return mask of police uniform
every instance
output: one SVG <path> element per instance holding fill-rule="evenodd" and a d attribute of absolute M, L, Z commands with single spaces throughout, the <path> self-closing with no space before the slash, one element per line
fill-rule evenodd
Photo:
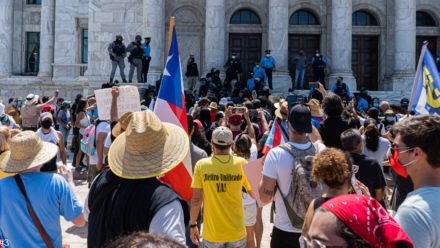
<path fill-rule="evenodd" d="M 113 81 L 117 67 L 119 67 L 121 79 L 125 82 L 126 82 L 125 72 L 124 74 L 125 64 L 124 59 L 126 55 L 126 48 L 124 43 L 122 42 L 123 40 L 122 36 L 118 35 L 115 41 L 111 43 L 108 47 L 108 52 L 110 56 L 110 58 L 112 62 L 112 68 L 110 76 L 110 83 L 113 83 Z"/>
<path fill-rule="evenodd" d="M 276 64 L 275 60 L 270 54 L 271 51 L 270 50 L 266 50 L 266 56 L 265 56 L 262 58 L 260 63 L 261 65 L 264 69 L 268 80 L 270 90 L 271 89 L 273 89 L 272 84 L 272 74 Z"/>
<path fill-rule="evenodd" d="M 137 82 L 140 83 L 142 82 L 142 59 L 144 55 L 144 49 L 141 43 L 141 38 L 140 36 L 136 36 L 136 40 L 130 43 L 127 48 L 127 52 L 130 52 L 129 61 L 130 65 L 129 78 L 129 83 L 131 83 L 133 78 L 135 68 L 136 68 L 137 78 Z"/>

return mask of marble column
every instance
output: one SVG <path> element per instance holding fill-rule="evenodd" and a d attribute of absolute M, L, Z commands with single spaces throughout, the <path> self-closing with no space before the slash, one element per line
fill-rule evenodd
<path fill-rule="evenodd" d="M 151 56 L 150 67 L 148 77 L 148 82 L 153 83 L 159 76 L 163 69 L 164 65 L 164 56 L 166 43 L 165 40 L 165 0 L 143 0 L 143 23 L 144 37 L 151 37 L 152 39 L 150 44 L 151 50 Z"/>
<path fill-rule="evenodd" d="M 1 55 L 0 64 L 0 77 L 7 77 L 11 75 L 12 71 L 12 60 L 13 42 L 12 44 L 13 38 L 13 12 L 14 0 L 0 0 L 0 57 Z"/>
<path fill-rule="evenodd" d="M 38 77 L 52 77 L 53 73 L 52 64 L 54 61 L 54 44 L 55 6 L 55 0 L 43 0 L 41 7 L 41 19 L 40 42 L 40 59 L 39 70 Z"/>
<path fill-rule="evenodd" d="M 330 86 L 336 82 L 337 77 L 341 76 L 344 78 L 344 82 L 348 85 L 351 91 L 357 90 L 356 81 L 353 75 L 352 69 L 352 0 L 332 0 L 331 3 L 330 46 L 329 62 L 330 68 L 330 73 L 327 84 Z"/>
<path fill-rule="evenodd" d="M 276 61 L 276 69 L 273 75 L 273 86 L 275 91 L 280 92 L 284 92 L 290 87 L 291 87 L 290 83 L 291 79 L 288 73 L 288 36 L 289 4 L 289 0 L 269 0 L 268 7 L 269 12 L 268 31 L 268 49 L 270 49 L 272 55 Z"/>
<path fill-rule="evenodd" d="M 416 63 L 415 65 L 416 47 L 416 0 L 395 0 L 394 3 L 394 34 L 395 38 L 394 47 L 394 73 L 392 76 L 392 87 L 394 91 L 406 91 L 411 90 L 414 79 Z"/>
<path fill-rule="evenodd" d="M 204 70 L 207 71 L 214 67 L 217 68 L 221 68 L 225 62 L 225 20 L 225 0 L 206 0 L 206 9 L 205 32 L 205 61 Z"/>

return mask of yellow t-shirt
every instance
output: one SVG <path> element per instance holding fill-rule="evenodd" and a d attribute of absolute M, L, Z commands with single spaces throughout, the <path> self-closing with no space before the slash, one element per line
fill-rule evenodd
<path fill-rule="evenodd" d="M 231 242 L 240 240 L 246 237 L 246 233 L 244 215 L 242 204 L 242 187 L 249 191 L 251 188 L 242 168 L 247 162 L 245 159 L 228 155 L 215 155 L 215 156 L 203 159 L 197 162 L 194 173 L 192 188 L 202 189 L 204 202 L 203 215 L 203 238 L 208 241 L 213 242 Z"/>

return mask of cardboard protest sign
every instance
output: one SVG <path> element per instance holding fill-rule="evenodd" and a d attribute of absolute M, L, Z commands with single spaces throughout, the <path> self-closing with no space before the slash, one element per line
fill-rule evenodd
<path fill-rule="evenodd" d="M 117 100 L 118 114 L 118 118 L 121 117 L 124 113 L 131 112 L 141 111 L 140 102 L 140 95 L 137 87 L 133 86 L 122 86 L 118 87 L 119 91 L 119 95 Z M 111 88 L 103 89 L 95 90 L 95 97 L 97 102 L 99 119 L 102 120 L 110 120 L 110 111 L 112 99 Z"/>
<path fill-rule="evenodd" d="M 259 158 L 261 159 L 255 160 L 243 166 L 243 169 L 245 174 L 252 189 L 252 192 L 255 197 L 255 199 L 257 202 L 259 207 L 263 207 L 265 204 L 262 203 L 259 196 L 258 188 L 261 180 L 263 176 L 262 174 L 263 164 L 263 158 Z"/>

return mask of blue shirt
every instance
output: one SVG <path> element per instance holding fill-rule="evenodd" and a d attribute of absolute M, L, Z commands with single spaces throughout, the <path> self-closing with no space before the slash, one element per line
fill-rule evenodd
<path fill-rule="evenodd" d="M 351 95 L 350 88 L 349 90 L 348 84 L 347 86 L 344 82 L 343 85 L 345 85 L 346 95 L 349 96 Z M 337 85 L 337 83 L 334 83 L 331 89 L 332 92 L 335 93 L 336 93 Z"/>
<path fill-rule="evenodd" d="M 255 83 L 254 78 L 251 78 L 247 80 L 247 87 L 249 91 L 250 91 L 254 90 L 255 86 Z"/>
<path fill-rule="evenodd" d="M 361 98 L 363 97 L 359 98 L 356 108 L 356 110 L 361 111 L 367 111 L 369 108 L 368 102 L 363 98 Z"/>
<path fill-rule="evenodd" d="M 427 186 L 415 190 L 409 193 L 404 201 L 398 209 L 395 219 L 406 232 L 413 242 L 415 248 L 436 248 L 440 247 L 440 227 L 439 223 L 440 217 L 440 211 L 437 210 L 440 208 L 440 187 Z"/>
<path fill-rule="evenodd" d="M 260 63 L 262 67 L 267 68 L 272 68 L 276 63 L 273 57 L 271 56 L 264 56 L 263 58 L 262 56 Z"/>
<path fill-rule="evenodd" d="M 150 57 L 151 49 L 149 44 L 144 43 L 143 45 L 144 51 L 144 56 L 149 57 Z"/>
<path fill-rule="evenodd" d="M 265 71 L 261 66 L 259 67 L 255 66 L 253 69 L 254 78 L 260 78 L 262 81 L 267 82 L 267 76 Z"/>
<path fill-rule="evenodd" d="M 53 173 L 34 172 L 21 174 L 22 179 L 30 201 L 33 208 L 55 247 L 62 247 L 62 234 L 60 220 L 60 216 L 64 216 L 67 221 L 71 221 L 78 217 L 83 211 L 82 205 L 77 199 L 75 195 L 70 189 L 66 180 L 60 175 Z M 13 177 L 8 177 L 0 180 L 0 225 L 4 235 L 8 239 L 10 247 L 46 247 L 45 244 L 28 212 L 24 198 L 19 190 Z"/>

